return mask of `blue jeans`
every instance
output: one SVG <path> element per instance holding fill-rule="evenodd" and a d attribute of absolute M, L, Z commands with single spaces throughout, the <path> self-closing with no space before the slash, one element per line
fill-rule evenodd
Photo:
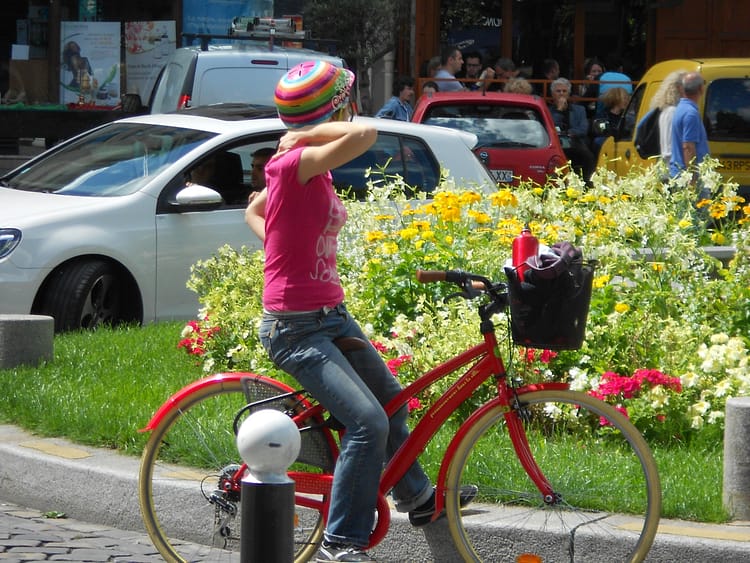
<path fill-rule="evenodd" d="M 366 546 L 373 526 L 379 481 L 384 464 L 407 437 L 409 432 L 406 422 L 407 410 L 404 405 L 389 421 L 382 406 L 401 391 L 401 386 L 342 304 L 335 308 L 306 313 L 266 313 L 262 319 L 259 332 L 261 342 L 275 364 L 291 375 L 346 427 L 335 469 L 328 520 L 325 535 L 326 541 Z M 415 462 L 394 489 L 393 496 L 399 511 L 406 512 L 427 501 L 432 493 L 432 485 L 419 464 Z M 334 343 L 334 339 L 342 336 L 358 337 L 368 344 L 366 348 L 349 352 L 349 361 Z"/>

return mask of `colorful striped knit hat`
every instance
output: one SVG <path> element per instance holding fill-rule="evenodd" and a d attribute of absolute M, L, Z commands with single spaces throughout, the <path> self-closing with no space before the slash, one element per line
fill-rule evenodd
<path fill-rule="evenodd" d="M 348 103 L 350 90 L 355 78 L 351 71 L 320 61 L 311 61 L 298 64 L 282 77 L 276 88 L 274 98 L 280 118 L 288 128 L 298 128 L 327 121 L 334 113 Z"/>

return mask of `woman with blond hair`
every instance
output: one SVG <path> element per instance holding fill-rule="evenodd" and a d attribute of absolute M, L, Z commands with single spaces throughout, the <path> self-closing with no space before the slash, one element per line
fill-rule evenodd
<path fill-rule="evenodd" d="M 659 130 L 660 152 L 662 159 L 668 164 L 670 160 L 672 152 L 672 137 L 671 133 L 673 116 L 677 105 L 683 94 L 681 81 L 686 72 L 684 71 L 672 71 L 664 80 L 652 99 L 650 105 L 651 110 L 659 109 L 660 113 L 658 123 Z"/>

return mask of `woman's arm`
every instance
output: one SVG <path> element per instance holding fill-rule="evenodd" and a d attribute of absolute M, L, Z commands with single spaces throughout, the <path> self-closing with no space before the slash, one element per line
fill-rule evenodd
<path fill-rule="evenodd" d="M 306 145 L 305 150 L 301 154 L 298 172 L 298 180 L 304 184 L 312 177 L 321 174 L 345 164 L 365 152 L 369 147 L 373 145 L 377 137 L 377 130 L 372 126 L 359 123 L 347 122 L 326 122 L 307 129 L 289 132 L 281 138 L 279 145 L 279 154 L 297 146 Z"/>
<path fill-rule="evenodd" d="M 251 229 L 261 241 L 265 241 L 265 208 L 267 197 L 267 189 L 264 188 L 250 203 L 246 209 L 245 214 L 245 220 Z"/>

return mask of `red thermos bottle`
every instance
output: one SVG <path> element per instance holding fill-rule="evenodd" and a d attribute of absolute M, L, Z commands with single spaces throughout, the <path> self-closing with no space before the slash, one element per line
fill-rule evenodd
<path fill-rule="evenodd" d="M 524 281 L 524 272 L 529 268 L 525 263 L 528 258 L 537 254 L 539 245 L 538 240 L 531 232 L 527 223 L 521 231 L 520 235 L 515 238 L 512 245 L 512 263 L 517 272 L 519 281 Z"/>

